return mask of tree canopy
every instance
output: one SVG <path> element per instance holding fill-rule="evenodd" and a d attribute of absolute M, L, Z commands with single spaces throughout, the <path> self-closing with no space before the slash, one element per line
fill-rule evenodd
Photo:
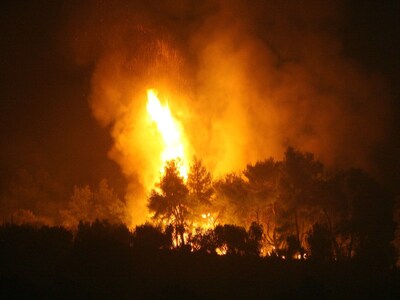
<path fill-rule="evenodd" d="M 226 253 L 274 255 L 289 258 L 303 258 L 310 256 L 317 260 L 333 259 L 338 260 L 351 258 L 381 260 L 382 264 L 393 264 L 394 254 L 392 244 L 395 226 L 392 218 L 394 199 L 381 185 L 364 171 L 357 169 L 328 169 L 310 153 L 300 151 L 288 147 L 281 162 L 271 158 L 248 165 L 242 172 L 228 174 L 215 180 L 199 159 L 194 158 L 186 181 L 179 174 L 178 167 L 179 161 L 169 161 L 159 182 L 150 194 L 148 205 L 154 219 L 162 226 L 172 226 L 175 245 L 186 245 L 192 248 L 210 253 L 223 248 Z M 211 226 L 205 226 L 201 216 L 205 218 L 212 215 L 213 219 Z"/>

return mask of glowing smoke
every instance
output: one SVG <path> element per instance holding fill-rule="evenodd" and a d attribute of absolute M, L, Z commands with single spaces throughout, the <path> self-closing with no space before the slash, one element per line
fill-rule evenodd
<path fill-rule="evenodd" d="M 315 153 L 319 159 L 329 164 L 369 167 L 370 155 L 385 136 L 385 121 L 389 118 L 388 101 L 383 80 L 376 75 L 367 75 L 352 61 L 344 55 L 339 33 L 342 19 L 339 4 L 322 4 L 318 1 L 253 1 L 251 7 L 244 1 L 182 1 L 117 1 L 102 3 L 90 1 L 76 8 L 71 23 L 71 40 L 78 63 L 93 64 L 92 90 L 89 102 L 95 118 L 104 126 L 108 127 L 114 140 L 109 156 L 119 164 L 129 183 L 127 198 L 133 223 L 141 223 L 147 218 L 146 193 L 156 179 L 154 159 L 161 151 L 150 138 L 146 120 L 146 89 L 153 87 L 168 97 L 171 110 L 183 126 L 193 152 L 217 175 L 242 168 L 248 163 L 271 156 L 279 158 L 288 144 Z"/>

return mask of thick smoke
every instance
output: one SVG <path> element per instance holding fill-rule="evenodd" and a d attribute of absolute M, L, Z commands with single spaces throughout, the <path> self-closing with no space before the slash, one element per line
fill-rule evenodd
<path fill-rule="evenodd" d="M 90 1 L 72 8 L 69 36 L 77 63 L 94 65 L 89 103 L 96 120 L 108 127 L 115 142 L 108 155 L 119 164 L 129 183 L 127 198 L 133 223 L 139 223 L 147 219 L 146 194 L 156 178 L 154 162 L 160 150 L 148 134 L 145 107 L 146 88 L 156 88 L 162 97 L 167 97 L 172 111 L 182 124 L 191 146 L 188 152 L 201 158 L 216 176 L 243 168 L 247 164 L 271 156 L 280 158 L 288 145 L 311 152 L 328 165 L 343 166 L 349 165 L 370 168 L 371 155 L 384 138 L 386 129 L 385 121 L 390 118 L 385 83 L 379 76 L 369 74 L 354 61 L 346 57 L 340 37 L 343 19 L 342 8 L 338 3 L 315 1 L 251 1 L 200 1 L 179 0 L 175 1 L 112 1 L 106 2 Z"/>

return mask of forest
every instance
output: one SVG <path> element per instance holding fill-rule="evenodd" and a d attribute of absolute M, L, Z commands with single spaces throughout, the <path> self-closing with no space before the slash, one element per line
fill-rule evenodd
<path fill-rule="evenodd" d="M 282 161 L 276 161 L 272 158 L 249 165 L 240 173 L 229 174 L 220 179 L 213 181 L 210 173 L 202 164 L 201 160 L 194 158 L 188 177 L 187 182 L 179 174 L 178 161 L 171 161 L 166 165 L 164 174 L 149 198 L 148 207 L 156 224 L 172 237 L 174 247 L 187 247 L 194 251 L 203 251 L 209 253 L 251 254 L 261 256 L 274 256 L 291 259 L 343 260 L 356 259 L 372 261 L 385 265 L 393 265 L 395 260 L 395 249 L 391 243 L 394 239 L 395 225 L 393 219 L 394 197 L 367 173 L 359 169 L 328 170 L 310 153 L 304 153 L 288 147 Z"/>
<path fill-rule="evenodd" d="M 9 298 L 86 298 L 184 299 L 265 298 L 265 294 L 274 299 L 305 298 L 309 299 L 364 298 L 398 298 L 400 294 L 399 283 L 400 275 L 396 263 L 397 256 L 394 244 L 396 224 L 393 220 L 395 205 L 395 197 L 362 169 L 328 169 L 311 154 L 288 147 L 281 162 L 272 158 L 249 165 L 241 172 L 229 174 L 217 179 L 213 178 L 200 159 L 194 158 L 186 179 L 179 172 L 180 160 L 172 160 L 167 163 L 159 181 L 149 194 L 147 206 L 151 217 L 148 222 L 130 230 L 121 220 L 119 203 L 99 208 L 99 197 L 89 197 L 88 204 L 62 213 L 80 220 L 75 226 L 49 226 L 41 224 L 4 222 L 0 228 L 0 272 L 1 288 Z"/>
<path fill-rule="evenodd" d="M 319 0 L 203 0 L 94 0 L 24 1 L 1 0 L 0 136 L 0 299 L 396 299 L 400 299 L 400 33 L 400 1 Z"/>

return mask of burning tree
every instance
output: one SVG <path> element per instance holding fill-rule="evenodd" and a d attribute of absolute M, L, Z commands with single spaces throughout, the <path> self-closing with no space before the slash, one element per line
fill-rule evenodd
<path fill-rule="evenodd" d="M 365 173 L 358 170 L 326 171 L 321 163 L 310 153 L 304 153 L 289 147 L 282 161 L 266 160 L 248 166 L 243 172 L 230 174 L 215 182 L 200 160 L 194 159 L 186 178 L 180 171 L 180 159 L 168 161 L 165 166 L 163 175 L 149 197 L 148 208 L 153 214 L 153 218 L 172 230 L 175 246 L 190 245 L 191 249 L 209 253 L 251 255 L 265 254 L 300 259 L 309 254 L 316 260 L 326 260 L 358 257 L 385 261 L 391 257 L 390 241 L 393 237 L 393 223 L 390 217 L 393 206 L 393 199 L 380 185 Z M 220 212 L 219 225 L 214 218 L 211 226 L 208 219 L 211 212 Z M 244 228 L 250 227 L 248 233 Z"/>
<path fill-rule="evenodd" d="M 240 174 L 231 173 L 226 175 L 225 177 L 219 180 L 215 183 L 215 187 L 217 195 L 217 199 L 216 204 L 217 208 L 220 212 L 220 216 L 225 223 L 233 223 L 242 225 L 246 225 L 247 221 L 251 220 L 252 217 L 250 212 L 252 207 L 249 195 L 248 187 L 246 183 Z"/>
<path fill-rule="evenodd" d="M 187 184 L 189 188 L 191 194 L 193 198 L 197 201 L 205 205 L 210 205 L 211 203 L 210 201 L 213 194 L 212 181 L 211 173 L 206 169 L 202 163 L 202 161 L 194 157 L 188 176 Z"/>
<path fill-rule="evenodd" d="M 282 252 L 283 250 L 303 255 L 306 229 L 311 227 L 316 216 L 318 208 L 317 193 L 323 172 L 323 165 L 315 159 L 311 153 L 303 153 L 289 147 L 285 153 L 284 161 L 275 161 L 271 158 L 249 166 L 240 174 L 229 174 L 222 180 L 216 183 L 218 194 L 218 201 L 221 203 L 225 202 L 226 212 L 234 223 L 238 223 L 246 227 L 253 222 L 265 225 L 265 242 L 269 252 Z"/>
<path fill-rule="evenodd" d="M 179 160 L 171 160 L 166 163 L 164 170 L 164 174 L 157 185 L 157 188 L 152 190 L 149 198 L 148 205 L 149 210 L 154 213 L 153 219 L 160 221 L 164 224 L 173 226 L 174 232 L 175 244 L 184 246 L 185 242 L 185 229 L 187 226 L 187 217 L 189 212 L 188 205 L 188 195 L 189 191 L 184 182 L 184 178 L 180 176 L 179 169 Z"/>
<path fill-rule="evenodd" d="M 189 172 L 187 182 L 187 186 L 189 190 L 189 194 L 190 202 L 192 210 L 192 220 L 195 225 L 201 224 L 204 229 L 208 229 L 215 225 L 215 219 L 212 214 L 212 198 L 214 194 L 213 184 L 212 179 L 211 173 L 206 169 L 201 160 L 194 157 Z"/>

